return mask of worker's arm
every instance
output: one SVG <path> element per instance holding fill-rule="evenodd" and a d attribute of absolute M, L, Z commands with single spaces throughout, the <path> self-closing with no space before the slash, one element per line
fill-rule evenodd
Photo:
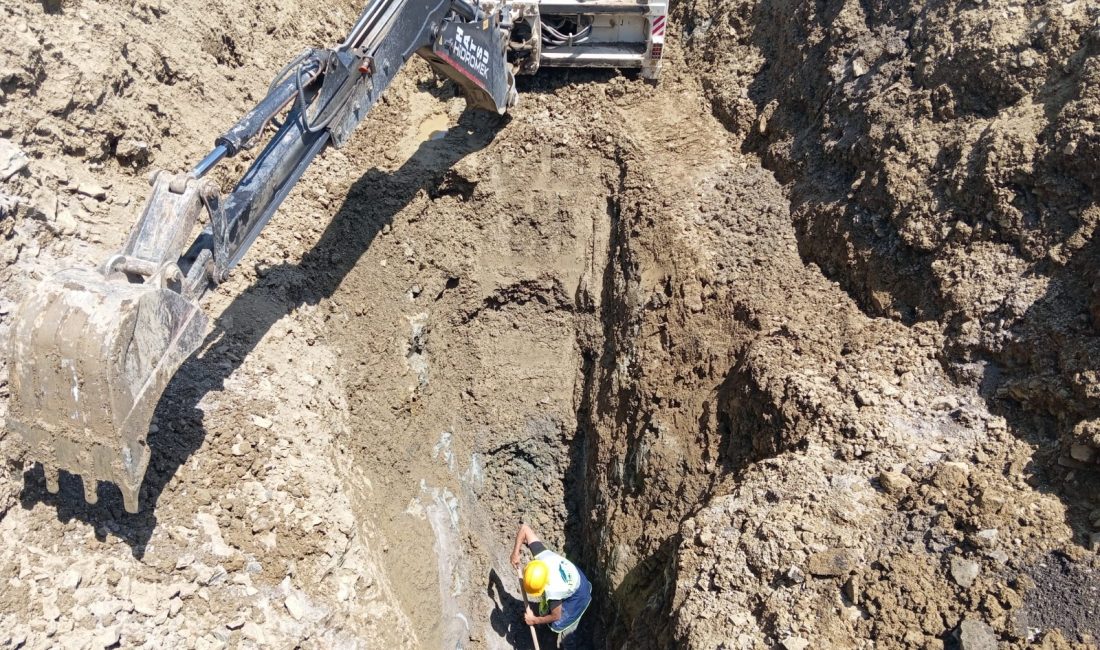
<path fill-rule="evenodd" d="M 529 625 L 536 625 L 553 623 L 561 619 L 562 615 L 562 606 L 558 605 L 550 611 L 549 615 L 543 616 L 535 616 L 529 606 L 526 610 L 525 615 L 525 623 Z"/>
<path fill-rule="evenodd" d="M 511 563 L 518 571 L 521 557 L 520 553 L 521 549 L 524 544 L 529 545 L 534 542 L 540 541 L 531 527 L 525 523 L 522 523 L 517 533 L 511 558 Z"/>

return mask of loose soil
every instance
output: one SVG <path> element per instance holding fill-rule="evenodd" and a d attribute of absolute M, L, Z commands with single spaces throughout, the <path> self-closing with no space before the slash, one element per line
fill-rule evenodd
<path fill-rule="evenodd" d="M 520 80 L 521 102 L 507 119 L 476 113 L 424 64 L 412 61 L 347 146 L 317 160 L 230 279 L 203 302 L 214 320 L 203 348 L 182 367 L 157 408 L 141 514 L 127 515 L 113 486 L 91 507 L 70 476 L 55 497 L 12 435 L 0 433 L 7 470 L 0 487 L 0 647 L 530 647 L 508 554 L 516 526 L 526 520 L 591 576 L 597 595 L 579 633 L 585 647 L 872 648 L 1094 647 L 1100 517 L 1097 257 L 1100 10 L 1079 2 L 800 3 L 783 0 L 692 0 L 674 4 L 667 64 L 657 85 L 612 71 L 545 72 Z M 272 75 L 302 47 L 340 42 L 361 7 L 348 1 L 317 7 L 280 0 L 223 4 L 14 0 L 0 9 L 0 332 L 5 339 L 13 308 L 38 278 L 69 265 L 93 266 L 121 244 L 146 194 L 149 171 L 187 169 L 205 154 L 215 136 L 262 96 Z M 248 154 L 218 169 L 225 187 L 248 166 Z M 6 359 L 0 357 L 0 419 L 7 408 Z"/>

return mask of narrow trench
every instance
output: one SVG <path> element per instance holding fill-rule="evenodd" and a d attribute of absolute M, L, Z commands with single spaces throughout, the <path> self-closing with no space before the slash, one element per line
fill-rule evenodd
<path fill-rule="evenodd" d="M 683 306 L 681 272 L 670 268 L 642 277 L 665 262 L 647 257 L 653 245 L 681 246 L 667 221 L 656 221 L 639 206 L 662 199 L 637 143 L 628 137 L 626 147 L 610 146 L 596 156 L 563 158 L 553 150 L 528 147 L 525 166 L 539 171 L 523 181 L 528 203 L 502 212 L 493 198 L 507 193 L 523 196 L 507 172 L 509 152 L 492 144 L 463 158 L 423 156 L 423 192 L 395 191 L 413 199 L 393 217 L 393 230 L 373 243 L 332 298 L 337 305 L 372 304 L 331 334 L 352 364 L 344 370 L 351 406 L 352 463 L 365 469 L 372 485 L 357 485 L 359 519 L 379 521 L 383 566 L 424 647 L 528 648 L 516 579 L 506 561 L 517 524 L 524 520 L 583 569 L 595 585 L 594 600 L 577 633 L 582 648 L 671 645 L 679 529 L 740 466 L 781 449 L 782 441 L 767 441 L 766 395 L 753 393 L 730 351 L 737 347 L 715 296 L 696 310 Z M 669 375 L 654 386 L 639 385 L 632 358 L 653 321 L 676 331 L 659 337 Z M 352 207 L 369 220 L 374 206 L 396 190 L 383 183 L 362 186 Z M 420 214 L 472 224 L 471 231 L 429 233 L 420 222 Z M 702 435 L 679 459 L 659 457 L 670 438 Z M 669 336 L 708 339 L 708 344 L 679 350 Z M 430 140 L 428 147 L 453 147 L 458 134 Z M 675 252 L 685 264 L 697 265 L 690 252 Z M 660 385 L 674 386 L 675 395 L 662 396 Z"/>
<path fill-rule="evenodd" d="M 423 647 L 526 648 L 530 642 L 518 599 L 518 582 L 507 561 L 518 522 L 530 522 L 548 542 L 589 571 L 597 556 L 583 552 L 586 434 L 578 422 L 578 404 L 588 401 L 574 389 L 595 375 L 589 365 L 597 359 L 580 350 L 581 332 L 599 332 L 597 304 L 610 289 L 611 273 L 606 267 L 614 207 L 598 208 L 607 192 L 604 177 L 619 180 L 611 162 L 595 156 L 565 163 L 575 171 L 565 178 L 544 162 L 554 154 L 542 145 L 527 152 L 524 166 L 536 170 L 534 178 L 511 179 L 507 149 L 490 145 L 469 157 L 415 155 L 424 168 L 362 185 L 344 208 L 356 219 L 372 219 L 389 194 L 411 197 L 353 267 L 332 299 L 336 315 L 351 305 L 371 304 L 329 334 L 348 362 L 342 375 L 349 394 L 350 464 L 363 472 L 345 472 L 359 520 L 377 522 L 375 536 L 387 577 Z M 466 135 L 454 127 L 440 137 L 432 135 L 419 150 L 449 150 Z M 578 634 L 588 648 L 602 614 L 600 597 Z M 527 203 L 503 213 L 491 203 L 498 195 L 526 196 Z M 441 232 L 419 219 L 428 213 L 435 222 L 472 224 L 472 231 Z M 431 133 L 440 132 L 438 119 L 433 119 Z M 545 636 L 543 647 L 553 647 L 551 635 Z"/>
<path fill-rule="evenodd" d="M 575 395 L 577 427 L 568 448 L 569 468 L 565 475 L 564 488 L 568 516 L 565 527 L 565 553 L 579 563 L 593 582 L 593 600 L 585 619 L 578 630 L 582 648 L 602 647 L 605 643 L 607 622 L 611 611 L 610 592 L 599 576 L 591 570 L 600 562 L 590 542 L 592 538 L 592 523 L 588 515 L 596 498 L 595 477 L 588 458 L 597 451 L 594 442 L 601 433 L 593 427 L 593 408 L 596 403 L 600 370 L 614 364 L 613 342 L 615 263 L 621 242 L 621 197 L 626 174 L 625 166 L 620 157 L 616 155 L 617 174 L 609 178 L 606 198 L 607 240 L 603 269 L 591 269 L 598 272 L 600 296 L 590 295 L 588 286 L 579 292 L 578 301 L 590 313 L 578 315 L 577 344 L 579 352 Z M 593 246 L 597 237 L 593 233 Z"/>

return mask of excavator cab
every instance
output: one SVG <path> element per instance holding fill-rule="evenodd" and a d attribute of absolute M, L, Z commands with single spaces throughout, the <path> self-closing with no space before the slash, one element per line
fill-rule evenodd
<path fill-rule="evenodd" d="M 519 74 L 535 74 L 541 67 L 638 69 L 644 79 L 657 79 L 660 70 L 667 19 L 667 5 L 664 1 L 628 0 L 543 0 L 531 2 L 516 2 L 511 5 L 513 24 L 509 46 L 509 59 L 517 64 Z"/>
<path fill-rule="evenodd" d="M 510 5 L 516 21 L 508 48 L 511 59 L 519 63 L 519 74 L 536 74 L 540 67 L 638 69 L 644 79 L 656 79 L 660 72 L 668 5 L 661 1 L 631 0 L 542 0 L 537 2 L 516 2 Z"/>

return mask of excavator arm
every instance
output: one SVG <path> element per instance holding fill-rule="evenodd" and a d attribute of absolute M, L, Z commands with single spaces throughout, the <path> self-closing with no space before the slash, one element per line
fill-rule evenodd
<path fill-rule="evenodd" d="M 636 0 L 584 3 L 557 2 L 541 13 L 539 2 L 508 3 L 491 0 L 370 0 L 345 42 L 335 48 L 306 50 L 274 78 L 266 97 L 215 141 L 214 149 L 190 172 L 173 175 L 160 170 L 151 177 L 151 193 L 124 246 L 98 269 L 69 269 L 41 282 L 17 310 L 10 333 L 10 403 L 5 427 L 21 435 L 29 458 L 43 464 L 48 490 L 57 492 L 60 470 L 82 477 L 86 501 L 96 503 L 99 480 L 118 484 L 127 512 L 138 512 L 140 489 L 151 454 L 146 438 L 159 398 L 182 363 L 201 345 L 209 320 L 198 305 L 206 292 L 227 278 L 314 159 L 330 146 L 342 147 L 406 62 L 416 53 L 460 86 L 470 106 L 503 114 L 516 100 L 514 73 L 533 73 L 540 66 L 635 66 L 647 77 L 655 77 L 664 30 L 664 3 Z M 263 148 L 232 190 L 224 194 L 207 176 L 220 162 L 262 144 Z"/>
<path fill-rule="evenodd" d="M 212 247 L 215 281 L 221 281 L 239 261 L 314 158 L 329 144 L 341 147 L 379 99 L 403 64 L 417 52 L 458 82 L 472 106 L 503 114 L 515 101 L 514 80 L 505 60 L 506 34 L 495 15 L 488 15 L 462 0 L 375 0 L 365 11 L 346 42 L 333 50 L 312 50 L 299 57 L 272 86 L 271 92 L 259 105 L 217 140 L 215 149 L 179 184 L 198 183 L 223 158 L 233 156 L 255 143 L 269 123 L 288 106 L 292 107 L 286 120 L 233 191 L 221 200 L 214 190 L 197 189 L 212 219 Z M 197 255 L 201 255 L 206 243 L 200 240 Z"/>

